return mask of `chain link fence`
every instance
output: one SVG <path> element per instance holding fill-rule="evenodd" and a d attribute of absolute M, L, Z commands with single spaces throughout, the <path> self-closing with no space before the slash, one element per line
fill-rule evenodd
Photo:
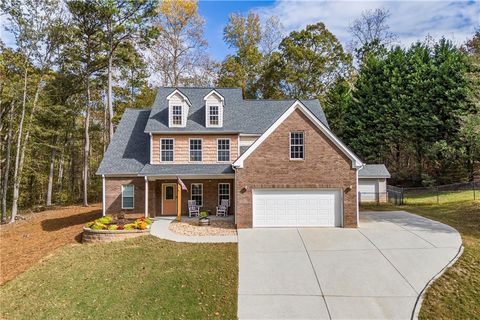
<path fill-rule="evenodd" d="M 438 186 L 424 187 L 415 187 L 405 188 L 387 185 L 387 192 L 388 202 L 396 205 L 411 204 L 437 204 L 462 201 L 475 200 L 480 200 L 480 181 L 475 182 L 459 183 Z"/>

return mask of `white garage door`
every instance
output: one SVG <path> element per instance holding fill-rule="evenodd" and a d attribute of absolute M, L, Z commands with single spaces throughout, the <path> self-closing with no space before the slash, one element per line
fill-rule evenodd
<path fill-rule="evenodd" d="M 360 193 L 360 200 L 361 202 L 368 201 L 376 201 L 377 197 L 378 189 L 378 179 L 368 179 L 362 178 L 364 179 L 359 179 L 358 188 L 358 189 Z"/>
<path fill-rule="evenodd" d="M 341 204 L 340 190 L 332 189 L 253 189 L 253 227 L 326 227 L 341 226 Z"/>

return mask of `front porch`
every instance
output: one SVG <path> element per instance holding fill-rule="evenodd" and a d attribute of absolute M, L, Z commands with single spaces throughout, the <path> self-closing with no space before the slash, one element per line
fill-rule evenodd
<path fill-rule="evenodd" d="M 200 207 L 200 211 L 209 211 L 211 215 L 215 215 L 216 208 L 222 199 L 228 199 L 230 204 L 228 212 L 230 216 L 234 215 L 235 204 L 234 193 L 234 179 L 217 178 L 185 179 L 181 180 L 185 186 L 186 190 L 182 188 L 177 179 L 157 177 L 145 177 L 145 204 L 146 208 L 145 213 L 149 217 L 153 218 L 165 216 L 176 216 L 179 208 L 182 216 L 188 216 L 188 200 L 195 200 Z"/>

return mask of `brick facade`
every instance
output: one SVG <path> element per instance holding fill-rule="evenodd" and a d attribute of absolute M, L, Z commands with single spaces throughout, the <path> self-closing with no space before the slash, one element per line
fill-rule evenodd
<path fill-rule="evenodd" d="M 341 151 L 300 111 L 296 110 L 244 161 L 244 167 L 236 170 L 236 208 L 237 215 L 236 219 L 238 228 L 252 228 L 252 189 L 259 188 L 340 188 L 343 192 L 343 227 L 357 227 L 357 208 L 356 169 L 352 169 L 352 161 Z M 290 160 L 289 147 L 289 135 L 290 131 L 303 131 L 305 142 L 305 160 Z"/>
<path fill-rule="evenodd" d="M 171 134 L 167 135 L 161 134 L 154 134 L 152 137 L 152 164 L 160 164 L 160 138 L 171 138 L 175 139 L 174 152 L 174 164 L 189 164 L 189 138 L 203 139 L 202 148 L 202 156 L 203 160 L 202 163 L 207 164 L 217 164 L 217 139 L 224 138 L 230 139 L 230 163 L 232 163 L 238 158 L 238 135 L 187 135 Z"/>
<path fill-rule="evenodd" d="M 140 213 L 144 214 L 145 210 L 145 181 L 143 177 L 137 178 L 105 178 L 106 194 L 106 214 L 113 214 L 121 212 L 132 213 Z M 187 202 L 190 198 L 191 183 L 203 183 L 203 205 L 202 209 L 209 209 L 214 215 L 218 200 L 218 183 L 230 183 L 230 195 L 232 204 L 229 210 L 229 214 L 233 214 L 235 209 L 234 205 L 235 187 L 234 179 L 198 179 L 194 180 L 188 179 L 184 179 L 183 181 L 187 187 L 188 191 L 182 191 L 182 215 L 188 215 Z M 162 183 L 176 183 L 176 180 L 156 180 L 154 181 L 149 181 L 148 189 L 149 193 L 148 202 L 148 212 L 150 217 L 161 216 Z M 135 186 L 134 202 L 134 209 L 121 209 L 121 187 L 126 184 L 132 184 Z"/>
<path fill-rule="evenodd" d="M 105 178 L 105 202 L 106 214 L 112 214 L 121 212 L 130 213 L 140 213 L 144 214 L 145 210 L 145 181 L 143 177 L 137 177 L 133 178 Z M 122 209 L 121 205 L 122 201 L 122 185 L 126 185 L 129 184 L 134 184 L 134 209 Z"/>

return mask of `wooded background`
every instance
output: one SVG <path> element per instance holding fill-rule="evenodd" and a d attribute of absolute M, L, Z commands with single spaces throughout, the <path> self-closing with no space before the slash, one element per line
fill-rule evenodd
<path fill-rule="evenodd" d="M 447 40 L 424 39 L 408 47 L 399 47 L 388 25 L 389 12 L 381 8 L 366 11 L 349 26 L 351 40 L 346 49 L 321 21 L 286 35 L 277 16 L 262 21 L 256 13 L 232 14 L 224 30 L 224 41 L 235 52 L 221 61 L 214 61 L 207 53 L 208 44 L 204 37 L 204 20 L 199 14 L 196 1 L 114 0 L 3 0 L 0 6 L 0 14 L 8 16 L 6 27 L 15 39 L 15 45 L 8 47 L 0 40 L 0 173 L 1 219 L 13 221 L 19 209 L 81 202 L 85 205 L 101 199 L 101 178 L 94 174 L 125 108 L 151 108 L 157 86 L 218 86 L 242 88 L 245 98 L 316 98 L 320 100 L 333 131 L 367 163 L 385 163 L 392 174 L 390 183 L 407 186 L 431 185 L 473 180 L 478 173 L 480 154 L 480 30 L 462 46 L 456 46 Z"/>

